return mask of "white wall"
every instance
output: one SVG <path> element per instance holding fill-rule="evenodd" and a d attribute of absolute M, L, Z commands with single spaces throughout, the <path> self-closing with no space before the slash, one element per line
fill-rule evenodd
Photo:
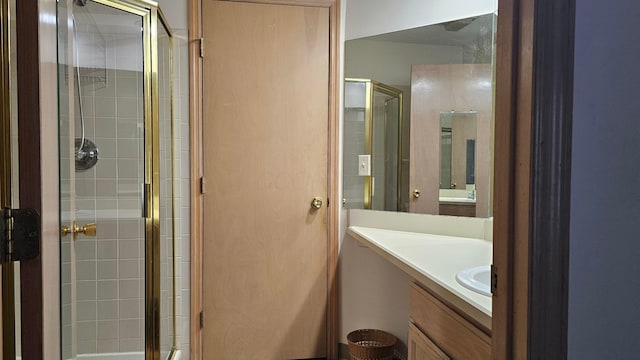
<path fill-rule="evenodd" d="M 189 183 L 190 165 L 189 150 L 189 112 L 188 31 L 187 0 L 158 0 L 159 6 L 165 16 L 173 32 L 174 50 L 174 94 L 175 154 L 177 158 L 174 165 L 176 170 L 176 221 L 177 247 L 176 255 L 180 260 L 180 265 L 177 270 L 181 280 L 180 289 L 178 289 L 178 347 L 182 350 L 182 359 L 190 359 L 189 340 L 190 292 L 190 210 Z"/>
<path fill-rule="evenodd" d="M 56 2 L 52 0 L 38 0 L 39 14 L 39 34 L 40 78 L 41 152 L 42 190 L 42 212 L 41 216 L 42 230 L 41 248 L 43 291 L 43 326 L 45 330 L 43 342 L 43 352 L 53 360 L 59 358 L 60 350 L 59 336 L 60 332 L 60 278 L 59 237 L 60 225 L 59 218 L 58 142 L 57 135 L 58 131 L 57 80 L 57 54 L 56 31 Z"/>
<path fill-rule="evenodd" d="M 497 0 L 375 0 L 346 0 L 346 17 L 345 34 L 347 40 L 418 27 L 490 13 L 497 10 Z"/>
<path fill-rule="evenodd" d="M 398 85 L 411 86 L 411 65 L 416 64 L 438 64 L 463 63 L 463 48 L 459 46 L 442 46 L 414 44 L 369 40 L 348 41 L 345 45 L 345 77 L 356 78 L 371 78 L 375 74 L 374 80 L 390 85 Z"/>
<path fill-rule="evenodd" d="M 361 245 L 350 236 L 346 236 L 341 249 L 339 270 L 342 274 L 340 286 L 340 323 L 340 342 L 347 344 L 346 337 L 349 332 L 354 330 L 371 328 L 384 330 L 393 334 L 406 344 L 409 312 L 409 289 L 411 280 L 408 275 L 384 258 L 368 248 Z"/>
<path fill-rule="evenodd" d="M 638 335 L 640 331 L 640 308 L 637 303 L 640 296 L 640 242 L 638 223 L 640 216 L 640 187 L 633 185 L 640 176 L 640 164 L 637 159 L 640 130 L 638 119 L 638 85 L 640 81 L 640 68 L 637 63 L 640 53 L 637 19 L 640 15 L 640 3 L 619 1 L 613 7 L 610 3 L 592 0 L 576 0 L 576 32 L 571 197 L 568 358 L 574 360 L 638 358 Z"/>

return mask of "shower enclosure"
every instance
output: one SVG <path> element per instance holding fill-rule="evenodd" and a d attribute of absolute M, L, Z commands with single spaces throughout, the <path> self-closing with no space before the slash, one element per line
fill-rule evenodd
<path fill-rule="evenodd" d="M 180 358 L 176 343 L 177 291 L 175 257 L 176 244 L 173 208 L 173 144 L 171 31 L 155 3 L 147 0 L 61 0 L 58 4 L 58 80 L 59 92 L 61 310 L 61 359 L 157 359 Z"/>
<path fill-rule="evenodd" d="M 401 176 L 403 163 L 401 157 L 403 116 L 402 91 L 376 81 L 365 79 L 345 79 L 344 127 L 343 204 L 344 208 L 352 208 L 399 211 L 403 209 L 403 198 L 408 192 L 408 184 L 404 184 Z"/>

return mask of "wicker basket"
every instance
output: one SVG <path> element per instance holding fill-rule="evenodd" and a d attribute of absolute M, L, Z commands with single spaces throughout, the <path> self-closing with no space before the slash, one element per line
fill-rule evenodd
<path fill-rule="evenodd" d="M 352 360 L 393 360 L 394 350 L 397 340 L 397 338 L 393 335 L 381 330 L 369 329 L 362 329 L 350 332 L 347 337 L 349 345 L 349 349 Z"/>

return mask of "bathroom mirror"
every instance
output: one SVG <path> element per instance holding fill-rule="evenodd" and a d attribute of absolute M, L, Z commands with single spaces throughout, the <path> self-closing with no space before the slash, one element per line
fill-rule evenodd
<path fill-rule="evenodd" d="M 496 14 L 488 14 L 463 18 L 431 25 L 359 38 L 349 39 L 345 42 L 345 78 L 364 79 L 390 87 L 402 93 L 400 105 L 403 109 L 398 128 L 394 128 L 395 133 L 388 135 L 376 134 L 377 140 L 386 139 L 385 154 L 376 154 L 364 144 L 375 142 L 373 134 L 368 138 L 363 124 L 359 126 L 350 120 L 355 114 L 355 108 L 347 109 L 348 82 L 345 82 L 345 114 L 343 166 L 344 207 L 447 215 L 491 217 L 493 118 L 493 61 Z M 395 164 L 397 171 L 394 181 L 389 181 L 389 172 L 381 179 L 380 162 L 371 161 L 365 166 L 372 166 L 369 172 L 360 171 L 363 157 L 368 155 L 375 159 L 386 158 L 386 164 Z M 388 197 L 391 193 L 395 194 L 393 207 L 375 195 Z M 388 139 L 397 137 L 397 147 L 389 146 Z M 385 118 L 388 110 L 384 110 L 377 118 Z"/>

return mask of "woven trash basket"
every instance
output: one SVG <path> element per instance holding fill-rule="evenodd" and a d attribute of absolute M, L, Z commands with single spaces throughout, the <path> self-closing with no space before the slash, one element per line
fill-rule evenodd
<path fill-rule="evenodd" d="M 373 329 L 361 329 L 350 332 L 347 337 L 349 345 L 349 350 L 352 360 L 392 360 L 397 339 L 395 336 L 384 331 Z"/>

